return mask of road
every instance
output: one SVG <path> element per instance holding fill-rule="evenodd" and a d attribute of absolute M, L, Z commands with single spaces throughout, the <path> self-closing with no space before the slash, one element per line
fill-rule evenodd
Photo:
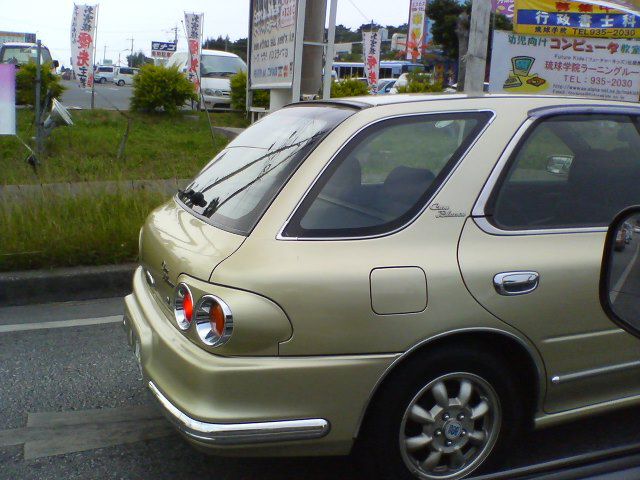
<path fill-rule="evenodd" d="M 131 96 L 133 90 L 131 86 L 125 86 L 119 87 L 113 83 L 95 84 L 95 108 L 111 110 L 128 110 Z M 75 81 L 62 81 L 61 83 L 68 89 L 63 93 L 61 101 L 65 106 L 84 109 L 91 109 L 91 88 L 81 89 Z"/>
<path fill-rule="evenodd" d="M 358 470 L 349 458 L 283 459 L 237 459 L 209 457 L 194 450 L 179 437 L 162 417 L 145 387 L 119 322 L 122 311 L 122 298 L 81 302 L 0 308 L 0 479 L 194 479 L 209 478 L 217 480 L 359 479 Z M 640 418 L 638 408 L 526 435 L 507 461 L 510 466 L 518 466 L 640 441 Z"/>

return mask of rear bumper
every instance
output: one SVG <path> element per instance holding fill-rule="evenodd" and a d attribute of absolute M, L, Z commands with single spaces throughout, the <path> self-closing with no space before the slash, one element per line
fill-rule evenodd
<path fill-rule="evenodd" d="M 237 445 L 289 441 L 305 440 L 324 437 L 329 431 L 330 427 L 328 421 L 321 419 L 313 419 L 234 424 L 221 424 L 202 422 L 191 418 L 172 404 L 158 389 L 151 380 L 148 384 L 149 388 L 161 405 L 167 418 L 185 435 L 197 441 L 222 445 Z"/>
<path fill-rule="evenodd" d="M 139 268 L 134 275 L 134 293 L 126 297 L 124 325 L 149 387 L 168 418 L 189 441 L 211 453 L 260 456 L 325 455 L 345 454 L 350 451 L 362 412 L 377 381 L 395 358 L 396 354 L 378 355 L 308 357 L 222 357 L 203 350 L 189 341 L 168 321 L 167 316 L 150 292 Z"/>

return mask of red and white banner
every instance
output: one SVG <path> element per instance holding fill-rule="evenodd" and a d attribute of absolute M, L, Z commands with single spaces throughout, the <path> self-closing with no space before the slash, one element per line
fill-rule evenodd
<path fill-rule="evenodd" d="M 185 16 L 187 39 L 190 56 L 190 61 L 188 67 L 187 74 L 189 79 L 194 85 L 198 92 L 200 88 L 200 69 L 201 49 L 203 29 L 203 14 L 189 13 L 185 13 Z"/>
<path fill-rule="evenodd" d="M 94 54 L 98 5 L 78 5 L 74 4 L 71 28 L 71 58 L 73 68 L 81 88 L 92 87 L 94 79 Z"/>
<path fill-rule="evenodd" d="M 364 73 L 368 83 L 371 93 L 376 93 L 379 77 L 381 41 L 381 37 L 378 31 L 364 31 L 363 36 Z"/>
<path fill-rule="evenodd" d="M 421 59 L 422 55 L 422 48 L 424 41 L 427 0 L 411 0 L 409 20 L 409 28 L 407 40 L 407 48 L 406 59 L 415 61 Z"/>

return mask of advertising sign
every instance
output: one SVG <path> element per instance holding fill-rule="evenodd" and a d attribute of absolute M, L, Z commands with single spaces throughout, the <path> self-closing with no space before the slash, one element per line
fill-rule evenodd
<path fill-rule="evenodd" d="M 0 64 L 0 135 L 16 135 L 16 120 L 15 97 L 15 77 L 16 67 L 12 64 Z"/>
<path fill-rule="evenodd" d="M 34 33 L 9 32 L 4 31 L 0 31 L 0 44 L 11 42 L 17 42 L 36 43 L 36 34 Z"/>
<path fill-rule="evenodd" d="M 203 14 L 189 13 L 185 13 L 185 24 L 187 35 L 187 40 L 190 57 L 189 64 L 187 70 L 187 75 L 189 79 L 194 85 L 198 92 L 200 88 L 200 67 L 201 49 L 203 26 Z"/>
<path fill-rule="evenodd" d="M 252 0 L 251 16 L 252 20 L 250 63 L 250 85 L 252 89 L 271 88 L 291 88 L 293 84 L 297 18 L 298 9 L 297 0 Z"/>
<path fill-rule="evenodd" d="M 514 31 L 518 33 L 540 35 L 559 35 L 577 37 L 625 38 L 635 38 L 640 37 L 640 16 L 599 5 L 570 1 L 540 0 L 515 0 L 516 14 L 514 18 Z"/>
<path fill-rule="evenodd" d="M 377 86 L 379 77 L 379 65 L 381 45 L 381 38 L 378 30 L 375 31 L 363 32 L 363 45 L 364 67 L 364 74 L 367 79 L 370 91 L 374 94 L 377 90 Z"/>
<path fill-rule="evenodd" d="M 512 20 L 514 16 L 515 7 L 514 0 L 492 0 L 492 12 L 503 15 Z"/>
<path fill-rule="evenodd" d="M 78 5 L 74 4 L 71 29 L 71 58 L 74 71 L 81 87 L 92 87 L 94 79 L 93 59 L 94 55 L 94 42 L 96 31 L 96 21 L 98 5 Z"/>
<path fill-rule="evenodd" d="M 170 58 L 173 53 L 175 53 L 177 45 L 175 42 L 164 42 L 152 41 L 151 52 L 152 57 L 157 58 Z"/>
<path fill-rule="evenodd" d="M 424 42 L 425 22 L 427 0 L 411 0 L 410 8 L 409 25 L 407 45 L 407 52 L 406 56 L 407 60 L 411 60 L 415 61 L 422 58 L 422 46 Z"/>
<path fill-rule="evenodd" d="M 489 92 L 523 93 L 584 96 L 615 100 L 638 101 L 640 93 L 640 42 L 633 40 L 592 39 L 578 38 L 530 36 L 515 34 L 509 32 L 495 31 L 493 43 L 493 52 L 500 51 L 501 55 L 494 56 L 491 63 Z"/>

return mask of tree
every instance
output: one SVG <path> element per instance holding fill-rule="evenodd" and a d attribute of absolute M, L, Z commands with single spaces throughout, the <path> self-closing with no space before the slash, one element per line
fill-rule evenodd
<path fill-rule="evenodd" d="M 432 29 L 434 39 L 434 43 L 441 46 L 446 56 L 454 59 L 458 59 L 458 39 L 456 33 L 456 24 L 458 15 L 465 10 L 470 14 L 471 12 L 471 2 L 462 5 L 455 0 L 431 0 L 427 6 L 428 15 L 434 22 Z"/>
<path fill-rule="evenodd" d="M 149 64 L 142 67 L 139 74 L 134 77 L 134 84 L 133 95 L 131 99 L 131 110 L 146 112 L 166 112 L 174 115 L 187 101 L 198 101 L 198 96 L 192 83 L 175 67 L 168 68 Z"/>
<path fill-rule="evenodd" d="M 18 69 L 16 75 L 16 98 L 17 104 L 24 105 L 31 105 L 35 106 L 35 86 L 37 71 L 35 62 L 31 62 Z M 51 64 L 45 63 L 41 68 L 41 95 L 40 97 L 41 109 L 46 108 L 47 95 L 51 99 L 59 99 L 65 88 L 60 82 L 60 78 L 51 72 Z"/>
<path fill-rule="evenodd" d="M 139 68 L 147 64 L 152 64 L 154 63 L 153 59 L 146 57 L 142 51 L 138 51 L 138 52 L 132 55 L 127 55 L 127 63 L 129 67 L 135 68 Z"/>

